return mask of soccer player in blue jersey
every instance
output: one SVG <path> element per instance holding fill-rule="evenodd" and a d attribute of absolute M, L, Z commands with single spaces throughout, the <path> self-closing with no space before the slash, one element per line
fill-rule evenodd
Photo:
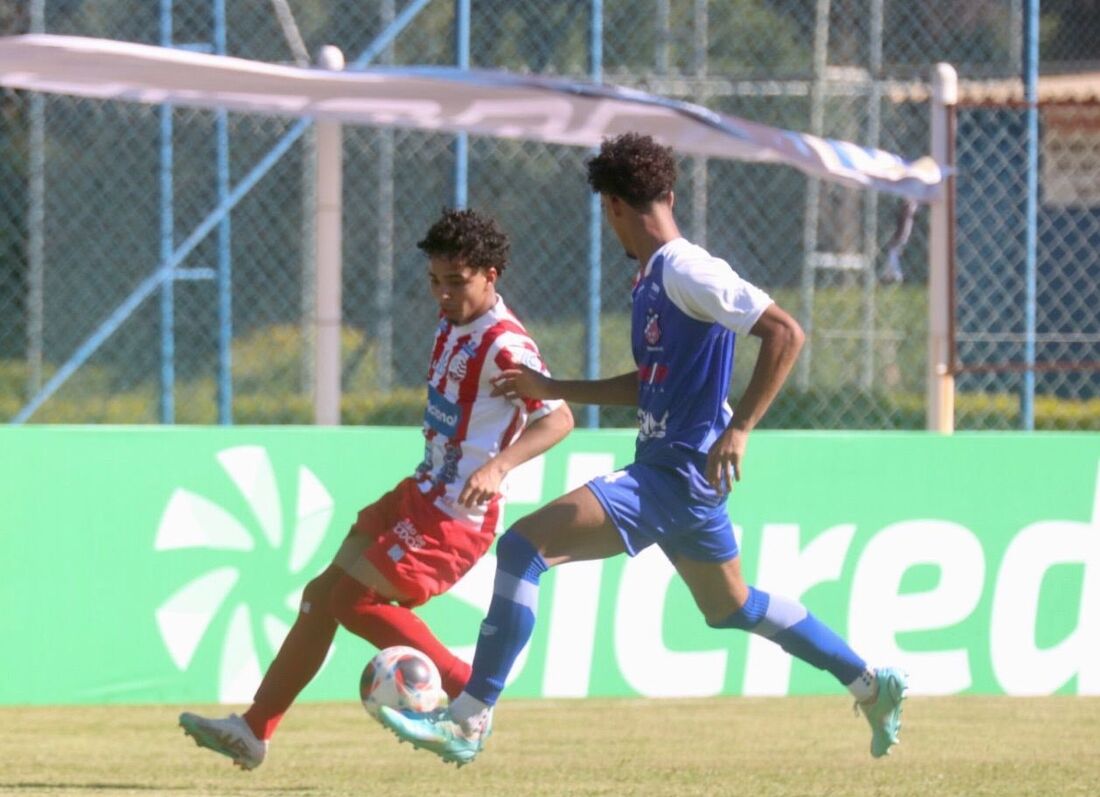
<path fill-rule="evenodd" d="M 479 754 L 491 729 L 492 713 L 512 665 L 533 632 L 540 575 L 550 567 L 568 562 L 635 554 L 653 543 L 659 545 L 685 582 L 710 627 L 740 629 L 769 638 L 791 654 L 834 675 L 852 694 L 872 727 L 871 755 L 881 757 L 896 743 L 907 676 L 895 668 L 872 668 L 800 603 L 746 585 L 725 503 L 735 481 L 739 481 L 748 438 L 789 374 L 804 340 L 799 324 L 761 290 L 740 278 L 727 263 L 681 237 L 673 213 L 676 167 L 673 153 L 649 137 L 630 133 L 604 142 L 598 155 L 588 161 L 588 183 L 601 197 L 606 218 L 629 256 L 641 266 L 634 283 L 631 343 L 637 370 L 594 382 L 556 380 L 527 369 L 511 371 L 497 387 L 504 395 L 597 404 L 637 405 L 639 425 L 635 461 L 624 469 L 592 481 L 515 523 L 497 542 L 498 565 L 491 604 L 480 630 L 470 681 L 449 708 L 424 717 L 383 708 L 382 722 L 400 737 L 461 766 Z M 762 341 L 751 378 L 735 409 L 727 401 L 736 335 L 748 333 Z"/>

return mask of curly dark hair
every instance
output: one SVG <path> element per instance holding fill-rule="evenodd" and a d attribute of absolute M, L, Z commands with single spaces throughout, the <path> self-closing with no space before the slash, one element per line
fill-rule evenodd
<path fill-rule="evenodd" d="M 471 209 L 463 210 L 445 208 L 440 218 L 432 225 L 423 239 L 416 246 L 430 256 L 440 256 L 454 259 L 473 268 L 480 269 L 495 268 L 498 274 L 503 272 L 507 264 L 510 248 L 508 236 L 503 232 L 494 220 Z"/>
<path fill-rule="evenodd" d="M 599 154 L 587 160 L 588 181 L 594 193 L 605 194 L 619 197 L 635 209 L 643 210 L 656 200 L 666 197 L 673 189 L 677 176 L 676 162 L 671 148 L 659 145 L 651 136 L 634 133 L 626 133 L 614 138 L 603 140 Z"/>

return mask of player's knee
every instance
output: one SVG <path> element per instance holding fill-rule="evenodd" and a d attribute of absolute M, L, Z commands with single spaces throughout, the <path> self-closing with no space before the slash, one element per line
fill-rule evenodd
<path fill-rule="evenodd" d="M 717 603 L 710 607 L 700 607 L 703 611 L 707 625 L 714 628 L 732 628 L 744 630 L 754 630 L 766 613 L 770 597 L 765 593 L 750 587 L 744 595 L 730 594 L 727 603 Z"/>
<path fill-rule="evenodd" d="M 710 614 L 704 612 L 704 618 L 707 625 L 712 628 L 719 629 L 725 629 L 734 628 L 746 630 L 750 630 L 754 625 L 743 614 L 740 610 L 735 610 Z"/>
<path fill-rule="evenodd" d="M 361 616 L 372 607 L 384 602 L 374 590 L 345 575 L 330 589 L 327 604 L 329 612 L 342 625 L 347 626 L 354 623 L 354 618 Z"/>
<path fill-rule="evenodd" d="M 548 569 L 545 561 L 533 543 L 513 527 L 507 531 L 497 542 L 496 553 L 498 561 L 498 569 L 531 581 L 535 581 L 541 573 Z"/>
<path fill-rule="evenodd" d="M 300 602 L 299 611 L 303 614 L 330 613 L 330 597 L 333 589 L 342 574 L 336 567 L 331 566 L 308 583 L 303 591 Z"/>
<path fill-rule="evenodd" d="M 511 535 L 518 536 L 525 540 L 532 546 L 538 549 L 538 540 L 541 533 L 540 528 L 541 524 L 538 512 L 532 514 L 519 519 L 510 527 L 506 530 L 505 534 L 501 536 L 500 541 Z M 500 544 L 498 540 L 498 550 Z"/>

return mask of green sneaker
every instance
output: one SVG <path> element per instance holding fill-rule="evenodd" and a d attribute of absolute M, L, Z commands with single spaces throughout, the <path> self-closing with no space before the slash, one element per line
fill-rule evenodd
<path fill-rule="evenodd" d="M 482 730 L 473 734 L 467 734 L 459 723 L 453 720 L 448 709 L 437 710 L 428 714 L 405 713 L 383 705 L 379 712 L 379 721 L 403 742 L 408 741 L 417 749 L 427 750 L 437 755 L 446 763 L 453 763 L 459 768 L 473 761 L 483 748 L 485 740 L 491 732 L 491 713 Z"/>
<path fill-rule="evenodd" d="M 888 755 L 892 746 L 899 743 L 898 735 L 901 725 L 902 702 L 905 698 L 908 685 L 908 675 L 897 668 L 881 668 L 876 671 L 877 694 L 874 700 L 858 704 L 872 728 L 871 755 L 876 758 Z"/>

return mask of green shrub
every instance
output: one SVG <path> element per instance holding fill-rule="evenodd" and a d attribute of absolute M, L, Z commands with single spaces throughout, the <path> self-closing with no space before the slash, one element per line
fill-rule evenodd
<path fill-rule="evenodd" d="M 890 363 L 903 375 L 890 382 L 895 389 L 864 390 L 852 386 L 853 355 L 835 347 L 817 349 L 813 360 L 814 386 L 804 391 L 789 383 L 780 393 L 761 425 L 766 428 L 904 430 L 925 428 L 925 398 L 917 374 L 924 374 L 916 349 L 898 348 L 894 360 L 883 359 L 879 365 Z M 254 331 L 233 342 L 233 422 L 239 424 L 312 424 L 312 398 L 305 392 L 302 360 L 305 342 L 297 325 L 277 325 Z M 108 366 L 84 366 L 31 417 L 36 423 L 158 423 L 158 386 L 154 381 L 121 391 L 119 374 Z M 340 414 L 344 425 L 421 425 L 426 394 L 422 386 L 400 387 L 379 394 L 376 347 L 359 329 L 345 328 L 341 335 L 344 391 Z M 582 321 L 574 319 L 529 325 L 554 373 L 574 379 L 583 375 L 585 339 Z M 1019 396 L 1012 394 L 961 393 L 956 396 L 956 424 L 959 429 L 1019 430 L 1020 426 Z M 1035 404 L 1037 430 L 1100 430 L 1100 397 L 1076 401 L 1040 395 Z M 213 375 L 177 382 L 175 393 L 176 422 L 182 424 L 217 424 L 217 388 Z M 601 374 L 624 373 L 632 367 L 629 351 L 629 317 L 624 313 L 604 313 L 601 337 Z M 894 291 L 883 303 L 885 320 L 898 329 L 910 329 L 914 337 L 922 337 L 923 292 Z M 25 404 L 28 367 L 20 361 L 0 361 L 0 421 L 10 420 Z M 841 292 L 819 291 L 817 306 L 822 316 L 849 317 L 858 310 L 857 297 Z M 604 407 L 600 413 L 601 427 L 634 427 L 635 409 L 628 407 Z M 733 397 L 747 384 L 756 340 L 742 341 Z M 575 407 L 579 425 L 584 425 L 585 407 Z M 51 365 L 44 367 L 44 380 L 57 370 Z M 883 370 L 882 377 L 876 384 L 888 384 Z"/>

